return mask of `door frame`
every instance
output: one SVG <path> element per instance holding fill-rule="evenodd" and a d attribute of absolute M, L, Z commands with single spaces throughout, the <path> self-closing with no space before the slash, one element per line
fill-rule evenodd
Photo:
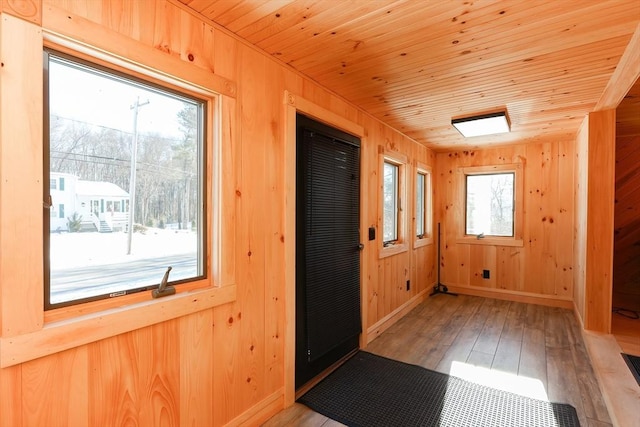
<path fill-rule="evenodd" d="M 295 401 L 295 347 L 296 303 L 295 299 L 296 283 L 296 157 L 297 147 L 296 114 L 300 113 L 327 125 L 351 134 L 359 138 L 361 142 L 360 171 L 360 242 L 366 242 L 364 226 L 367 216 L 365 198 L 366 188 L 361 177 L 368 176 L 368 172 L 365 168 L 363 152 L 368 145 L 363 127 L 298 95 L 285 90 L 284 95 L 284 193 L 284 224 L 285 246 L 284 267 L 285 271 L 284 284 L 284 326 L 284 407 L 290 407 Z M 362 279 L 368 276 L 368 268 L 365 260 L 369 249 L 365 243 L 364 249 L 360 253 L 360 283 L 362 331 L 360 339 L 360 347 L 367 343 L 366 330 L 367 306 L 365 297 L 366 293 L 366 281 Z"/>

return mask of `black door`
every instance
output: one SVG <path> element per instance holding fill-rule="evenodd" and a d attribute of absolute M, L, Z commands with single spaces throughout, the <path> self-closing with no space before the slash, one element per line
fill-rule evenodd
<path fill-rule="evenodd" d="M 316 122 L 306 117 L 297 115 L 297 163 L 296 268 L 296 388 L 300 387 L 344 356 L 358 348 L 361 329 L 360 304 L 359 201 L 359 166 L 360 142 L 358 138 Z"/>

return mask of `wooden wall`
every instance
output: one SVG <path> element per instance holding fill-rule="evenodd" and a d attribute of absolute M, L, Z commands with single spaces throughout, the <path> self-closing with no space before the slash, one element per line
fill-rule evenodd
<path fill-rule="evenodd" d="M 10 322 L 2 325 L 3 343 L 22 342 L 22 348 L 35 356 L 20 355 L 25 361 L 0 369 L 0 426 L 171 425 L 215 426 L 229 424 L 256 423 L 283 407 L 285 355 L 292 347 L 285 339 L 285 302 L 293 296 L 285 293 L 285 246 L 292 237 L 285 235 L 285 209 L 283 99 L 286 90 L 363 127 L 367 142 L 362 151 L 362 191 L 366 196 L 366 222 L 363 226 L 363 311 L 366 315 L 364 329 L 371 338 L 424 296 L 435 280 L 433 244 L 380 260 L 376 243 L 365 239 L 368 226 L 380 228 L 378 158 L 380 147 L 404 153 L 411 165 L 418 161 L 434 167 L 433 153 L 377 121 L 331 93 L 208 22 L 204 22 L 172 1 L 140 0 L 36 0 L 3 2 L 0 26 L 4 80 L 22 84 L 2 87 L 0 156 L 4 176 L 21 176 L 34 191 L 20 194 L 22 183 L 12 191 L 9 183 L 0 188 L 2 227 L 0 285 L 2 300 L 1 319 L 30 318 L 23 331 L 9 330 Z M 232 222 L 233 237 L 222 250 L 235 285 L 235 302 L 199 309 L 166 320 L 126 331 L 127 309 L 110 313 L 119 328 L 102 325 L 100 337 L 91 329 L 73 329 L 54 343 L 41 338 L 49 326 L 42 312 L 42 253 L 39 247 L 41 228 L 41 165 L 33 159 L 41 159 L 42 133 L 41 47 L 43 32 L 119 54 L 145 66 L 149 57 L 193 77 L 194 84 L 221 86 L 225 115 L 223 130 L 230 152 L 221 172 L 235 198 Z M 163 304 L 156 305 L 158 313 L 170 310 Z M 411 290 L 406 291 L 406 279 L 412 280 Z M 10 52 L 25 58 L 16 62 Z M 67 340 L 82 345 L 64 345 Z M 25 271 L 24 254 L 30 271 Z M 93 321 L 100 324 L 100 312 Z M 22 230 L 28 238 L 18 238 Z"/>
<path fill-rule="evenodd" d="M 257 423 L 284 406 L 287 352 L 292 348 L 287 339 L 286 303 L 293 297 L 286 292 L 285 246 L 291 242 L 284 219 L 286 211 L 284 93 L 289 92 L 363 128 L 366 144 L 362 150 L 362 187 L 364 206 L 362 276 L 365 343 L 373 338 L 427 294 L 436 277 L 434 244 L 381 258 L 377 242 L 365 239 L 368 226 L 381 230 L 379 153 L 388 150 L 404 154 L 411 169 L 418 161 L 434 169 L 435 221 L 443 223 L 442 281 L 467 292 L 564 304 L 585 293 L 573 286 L 579 275 L 574 270 L 574 231 L 581 227 L 575 209 L 588 201 L 574 192 L 574 181 L 584 182 L 573 171 L 582 150 L 572 141 L 550 141 L 483 150 L 435 154 L 209 22 L 205 22 L 172 0 L 5 0 L 0 3 L 0 173 L 0 328 L 0 358 L 4 364 L 6 347 L 21 341 L 21 363 L 6 363 L 0 371 L 0 426 L 169 425 L 215 425 Z M 117 326 L 100 324 L 100 312 L 93 323 L 102 325 L 100 335 L 93 329 L 75 329 L 54 341 L 45 339 L 53 326 L 42 313 L 41 188 L 42 115 L 41 56 L 43 32 L 120 55 L 144 66 L 151 57 L 197 85 L 218 87 L 223 97 L 223 137 L 230 152 L 221 174 L 231 188 L 234 208 L 229 216 L 232 233 L 222 250 L 228 277 L 233 277 L 235 301 L 229 303 L 198 306 L 162 321 L 149 320 L 143 326 L 127 328 L 127 310 L 104 311 L 104 318 L 115 319 Z M 465 245 L 454 242 L 461 220 L 458 182 L 451 176 L 457 167 L 523 162 L 524 166 L 524 241 L 522 247 Z M 167 311 L 166 306 L 149 304 L 145 317 L 154 319 Z M 491 269 L 492 275 L 488 282 L 477 276 L 482 269 Z"/>
<path fill-rule="evenodd" d="M 437 217 L 442 224 L 441 281 L 449 287 L 463 292 L 529 301 L 570 307 L 574 291 L 573 285 L 574 180 L 575 148 L 574 141 L 551 141 L 509 146 L 491 149 L 438 153 L 436 165 L 437 175 Z M 522 247 L 459 243 L 458 238 L 462 236 L 464 228 L 464 189 L 458 168 L 464 167 L 509 164 L 522 163 L 524 184 L 523 242 Z M 490 270 L 490 279 L 482 279 L 483 269 Z"/>
<path fill-rule="evenodd" d="M 378 258 L 381 247 L 379 241 L 369 242 L 373 247 L 367 258 L 367 277 L 363 278 L 366 282 L 366 300 L 367 308 L 368 342 L 389 326 L 386 322 L 395 315 L 401 316 L 401 308 L 409 308 L 408 304 L 418 301 L 435 283 L 435 246 L 431 244 L 417 248 L 413 247 L 412 233 L 408 230 L 407 237 L 408 250 L 393 256 Z M 414 198 L 413 176 L 416 172 L 414 168 L 416 159 L 429 166 L 435 166 L 435 155 L 423 146 L 412 143 L 386 126 L 375 123 L 371 118 L 365 122 L 380 136 L 374 139 L 378 145 L 376 150 L 367 150 L 365 164 L 378 165 L 380 152 L 392 152 L 405 154 L 408 158 L 407 171 L 407 197 L 409 203 L 405 211 L 414 212 L 413 202 Z M 376 226 L 378 240 L 382 234 L 381 214 L 380 210 L 382 189 L 378 167 L 369 168 L 367 200 L 368 218 L 365 227 Z M 413 214 L 409 214 L 407 224 L 410 231 L 413 226 Z M 406 288 L 406 281 L 410 280 L 410 290 Z"/>
<path fill-rule="evenodd" d="M 640 150 L 640 135 L 632 136 L 616 136 L 615 201 L 614 224 L 615 230 L 614 240 L 613 279 L 614 305 L 636 310 L 640 310 Z"/>
<path fill-rule="evenodd" d="M 582 322 L 584 322 L 585 301 L 586 293 L 586 247 L 587 225 L 588 157 L 589 135 L 589 118 L 586 116 L 578 132 L 576 139 L 576 165 L 574 174 L 575 180 L 575 187 L 574 191 L 575 203 L 575 209 L 574 256 L 575 261 L 574 276 L 574 303 L 577 312 Z"/>
<path fill-rule="evenodd" d="M 611 317 L 613 258 L 614 203 L 615 197 L 615 109 L 590 113 L 582 125 L 578 134 L 577 166 L 575 172 L 575 177 L 577 185 L 575 194 L 578 208 L 575 241 L 577 246 L 575 254 L 578 270 L 575 275 L 576 287 L 574 295 L 576 302 L 576 309 L 585 329 L 610 334 Z"/>

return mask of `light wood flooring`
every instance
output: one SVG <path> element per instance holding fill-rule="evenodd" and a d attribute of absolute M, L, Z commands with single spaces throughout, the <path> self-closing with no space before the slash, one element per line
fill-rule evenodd
<path fill-rule="evenodd" d="M 576 408 L 582 426 L 602 427 L 612 425 L 581 335 L 581 330 L 571 310 L 463 295 L 455 296 L 441 294 L 427 299 L 371 343 L 365 350 L 384 356 L 464 378 L 487 385 L 554 402 L 568 403 Z M 298 403 L 271 418 L 263 425 L 267 427 L 290 426 L 316 426 L 328 427 L 342 425 Z"/>
<path fill-rule="evenodd" d="M 622 315 L 632 316 L 640 311 L 640 282 L 632 289 L 631 285 L 624 287 L 614 285 L 613 294 L 613 308 L 621 308 L 629 310 L 621 313 L 612 312 L 611 332 L 615 337 L 623 351 L 626 353 L 640 356 L 640 319 L 635 319 Z"/>
<path fill-rule="evenodd" d="M 632 319 L 614 311 L 611 320 L 611 335 L 587 331 L 582 334 L 588 351 L 613 424 L 622 427 L 640 427 L 640 416 L 638 415 L 640 406 L 640 387 L 619 353 L 625 353 L 640 356 L 640 319 Z M 640 292 L 621 292 L 619 287 L 614 286 L 613 301 L 613 307 L 630 309 L 625 314 L 633 316 L 633 311 L 640 311 Z"/>

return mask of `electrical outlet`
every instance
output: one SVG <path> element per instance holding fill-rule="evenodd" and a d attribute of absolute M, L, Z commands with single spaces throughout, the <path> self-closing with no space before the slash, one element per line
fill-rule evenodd
<path fill-rule="evenodd" d="M 410 289 L 410 280 L 407 280 L 406 283 L 406 290 L 409 291 Z"/>
<path fill-rule="evenodd" d="M 489 279 L 490 277 L 490 270 L 485 270 L 487 269 L 483 270 L 483 279 Z"/>
<path fill-rule="evenodd" d="M 375 227 L 369 227 L 368 232 L 368 237 L 369 241 L 375 240 L 376 236 L 376 231 Z"/>

